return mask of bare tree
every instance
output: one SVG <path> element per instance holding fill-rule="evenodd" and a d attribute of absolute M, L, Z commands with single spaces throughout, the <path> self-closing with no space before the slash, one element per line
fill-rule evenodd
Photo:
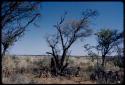
<path fill-rule="evenodd" d="M 64 70 L 68 65 L 69 52 L 69 48 L 71 47 L 73 43 L 77 41 L 78 39 L 87 37 L 87 36 L 91 35 L 92 31 L 93 30 L 89 29 L 89 26 L 91 18 L 97 15 L 97 11 L 93 10 L 87 10 L 83 11 L 82 17 L 81 19 L 77 21 L 75 20 L 68 23 L 64 23 L 65 17 L 67 13 L 65 13 L 63 17 L 61 17 L 60 21 L 55 25 L 53 26 L 56 28 L 57 32 L 56 34 L 52 36 L 47 38 L 47 42 L 48 42 L 50 49 L 51 47 L 52 52 L 47 52 L 47 53 L 52 55 L 53 56 L 51 64 L 51 68 L 52 68 L 54 73 L 56 74 L 58 73 L 62 73 Z"/>
<path fill-rule="evenodd" d="M 38 11 L 39 2 L 20 2 L 16 1 L 12 2 L 3 1 L 2 3 L 1 10 L 1 17 L 2 33 L 2 43 L 1 41 L 2 49 L 2 56 L 4 56 L 6 51 L 7 51 L 8 48 L 14 44 L 14 42 L 15 42 L 23 35 L 26 30 L 26 28 L 41 14 Z"/>

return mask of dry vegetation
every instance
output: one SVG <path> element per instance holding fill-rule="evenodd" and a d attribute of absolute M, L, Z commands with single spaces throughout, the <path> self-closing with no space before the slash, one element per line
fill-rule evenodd
<path fill-rule="evenodd" d="M 2 62 L 2 82 L 5 84 L 9 83 L 14 84 L 46 84 L 93 84 L 98 82 L 90 80 L 90 75 L 93 70 L 96 66 L 96 61 L 94 61 L 92 62 L 89 58 L 87 59 L 84 57 L 77 58 L 73 57 L 70 58 L 69 63 L 70 63 L 68 67 L 80 67 L 80 71 L 78 76 L 56 76 L 56 77 L 51 75 L 49 71 L 49 67 L 50 57 L 24 57 L 4 56 Z M 119 70 L 119 68 L 112 65 L 114 64 L 111 61 L 107 63 L 107 70 L 111 70 L 116 71 L 114 70 Z M 44 69 L 44 70 L 41 69 L 45 68 Z"/>

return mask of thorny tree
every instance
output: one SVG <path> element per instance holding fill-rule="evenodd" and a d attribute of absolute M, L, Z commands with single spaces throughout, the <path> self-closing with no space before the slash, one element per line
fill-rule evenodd
<path fill-rule="evenodd" d="M 27 27 L 40 15 L 37 9 L 40 7 L 38 7 L 39 3 L 40 2 L 18 2 L 16 1 L 12 2 L 8 2 L 4 1 L 2 2 L 1 11 L 1 17 L 2 33 L 2 43 L 1 41 L 2 49 L 2 56 L 6 55 L 5 54 L 5 53 L 10 46 L 14 44 L 14 42 L 15 42 L 23 35 L 26 30 Z"/>
<path fill-rule="evenodd" d="M 118 32 L 117 30 L 107 29 L 101 29 L 100 31 L 96 33 L 98 45 L 97 46 L 98 49 L 100 50 L 102 58 L 102 67 L 104 67 L 105 61 L 106 56 L 111 53 L 113 52 L 114 47 L 117 47 L 115 46 L 119 47 L 117 46 L 124 41 L 122 41 L 123 37 L 123 32 Z"/>
<path fill-rule="evenodd" d="M 58 33 L 50 37 L 47 37 L 47 41 L 49 45 L 50 49 L 51 47 L 52 52 L 47 52 L 47 53 L 52 55 L 53 57 L 51 61 L 51 71 L 55 74 L 61 74 L 68 65 L 69 52 L 69 48 L 71 47 L 73 43 L 77 41 L 78 39 L 87 37 L 87 36 L 91 35 L 92 31 L 89 27 L 90 22 L 92 17 L 95 17 L 97 15 L 97 11 L 89 9 L 90 10 L 87 10 L 83 11 L 81 19 L 77 21 L 75 20 L 68 23 L 64 23 L 65 17 L 67 13 L 65 13 L 63 17 L 61 17 L 60 21 L 55 25 L 53 26 L 56 28 L 57 32 Z"/>
<path fill-rule="evenodd" d="M 109 56 L 110 54 L 116 52 L 114 53 L 118 53 L 118 57 L 122 56 L 119 45 L 124 41 L 122 41 L 123 37 L 123 33 L 121 31 L 119 34 L 117 30 L 103 29 L 101 29 L 100 32 L 95 33 L 95 34 L 97 38 L 97 45 L 95 46 L 90 46 L 90 44 L 85 44 L 84 47 L 88 53 L 88 55 L 92 57 L 92 58 L 96 57 L 97 61 L 97 66 L 98 64 L 98 58 L 100 55 L 98 54 L 101 54 L 102 60 L 102 67 L 104 67 L 104 65 L 106 61 L 105 62 L 105 58 L 108 54 Z M 93 52 L 92 50 L 94 50 L 95 48 L 96 52 L 99 52 L 97 53 Z"/>

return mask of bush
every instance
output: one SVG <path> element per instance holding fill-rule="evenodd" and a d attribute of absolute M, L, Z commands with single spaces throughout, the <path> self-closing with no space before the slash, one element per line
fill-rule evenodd
<path fill-rule="evenodd" d="M 30 59 L 32 58 L 27 57 L 26 60 L 26 62 L 30 62 L 31 60 Z"/>
<path fill-rule="evenodd" d="M 94 68 L 93 66 L 88 66 L 87 70 L 85 71 L 90 72 L 91 72 L 95 69 Z"/>
<path fill-rule="evenodd" d="M 13 82 L 15 84 L 26 84 L 30 83 L 30 79 L 24 75 L 21 74 L 17 74 L 11 77 L 11 82 Z"/>
<path fill-rule="evenodd" d="M 34 64 L 38 66 L 38 67 L 42 67 L 47 66 L 49 65 L 49 61 L 48 61 L 44 59 L 43 60 L 35 61 L 34 60 Z"/>
<path fill-rule="evenodd" d="M 20 74 L 16 74 L 9 77 L 5 78 L 2 78 L 2 82 L 5 84 L 29 84 L 31 82 L 30 78 L 27 77 L 27 76 Z"/>
<path fill-rule="evenodd" d="M 74 61 L 73 60 L 69 58 L 69 61 L 68 59 L 69 64 L 74 64 Z"/>
<path fill-rule="evenodd" d="M 12 57 L 10 56 L 6 56 L 2 58 L 2 66 L 3 68 L 7 67 L 8 69 L 12 69 L 16 67 L 15 63 Z"/>
<path fill-rule="evenodd" d="M 115 66 L 117 66 L 121 68 L 125 66 L 123 66 L 123 61 L 121 60 L 120 62 L 119 58 L 114 58 L 114 62 L 113 62 Z"/>

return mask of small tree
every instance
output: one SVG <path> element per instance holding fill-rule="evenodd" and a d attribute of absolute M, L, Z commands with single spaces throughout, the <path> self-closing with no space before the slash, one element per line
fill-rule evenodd
<path fill-rule="evenodd" d="M 92 17 L 97 15 L 97 12 L 94 10 L 85 10 L 84 12 L 83 10 L 83 15 L 81 19 L 78 21 L 72 21 L 69 23 L 67 23 L 63 24 L 65 19 L 65 15 L 68 13 L 65 13 L 63 17 L 61 17 L 60 21 L 55 25 L 53 26 L 56 28 L 57 32 L 58 33 L 52 36 L 47 38 L 47 41 L 52 51 L 53 52 L 47 52 L 47 53 L 52 55 L 53 56 L 51 64 L 51 68 L 52 68 L 55 74 L 60 73 L 62 73 L 64 69 L 68 66 L 69 50 L 69 49 L 72 45 L 72 44 L 78 40 L 78 39 L 87 37 L 88 36 L 92 33 L 92 30 L 88 28 L 90 23 L 89 22 Z"/>
<path fill-rule="evenodd" d="M 12 2 L 8 2 L 4 1 L 2 2 L 1 11 L 1 17 L 2 33 L 2 39 L 1 43 L 2 47 L 2 56 L 4 56 L 6 51 L 7 51 L 8 48 L 14 44 L 14 42 L 15 42 L 23 35 L 26 30 L 27 27 L 37 18 L 39 14 L 37 10 L 38 8 L 38 4 L 40 3 L 36 2 L 18 2 L 16 1 Z"/>
<path fill-rule="evenodd" d="M 118 33 L 118 31 L 117 30 L 105 29 L 101 29 L 100 31 L 96 33 L 97 39 L 98 44 L 97 47 L 100 51 L 102 56 L 102 65 L 104 68 L 105 58 L 109 52 L 110 54 L 111 52 L 115 46 L 121 43 L 121 39 L 123 38 L 123 32 Z"/>
<path fill-rule="evenodd" d="M 95 56 L 97 59 L 97 66 L 99 64 L 98 61 L 98 57 L 100 56 L 99 53 L 101 53 L 102 59 L 102 65 L 104 68 L 105 58 L 107 55 L 108 54 L 112 53 L 113 52 L 119 53 L 118 54 L 117 58 L 118 57 L 117 59 L 120 60 L 118 61 L 122 63 L 122 59 L 121 61 L 122 58 L 118 58 L 122 56 L 121 53 L 122 53 L 119 47 L 119 44 L 123 42 L 121 41 L 123 38 L 123 33 L 122 32 L 120 33 L 119 34 L 117 30 L 103 29 L 101 29 L 100 32 L 95 33 L 95 34 L 97 37 L 97 45 L 95 46 L 90 46 L 89 44 L 85 44 L 84 47 L 86 51 L 87 51 L 89 56 L 92 57 L 92 61 Z M 97 53 L 93 52 L 93 49 L 95 49 Z M 117 51 L 112 51 L 115 50 Z M 116 65 L 116 62 L 115 63 Z"/>

